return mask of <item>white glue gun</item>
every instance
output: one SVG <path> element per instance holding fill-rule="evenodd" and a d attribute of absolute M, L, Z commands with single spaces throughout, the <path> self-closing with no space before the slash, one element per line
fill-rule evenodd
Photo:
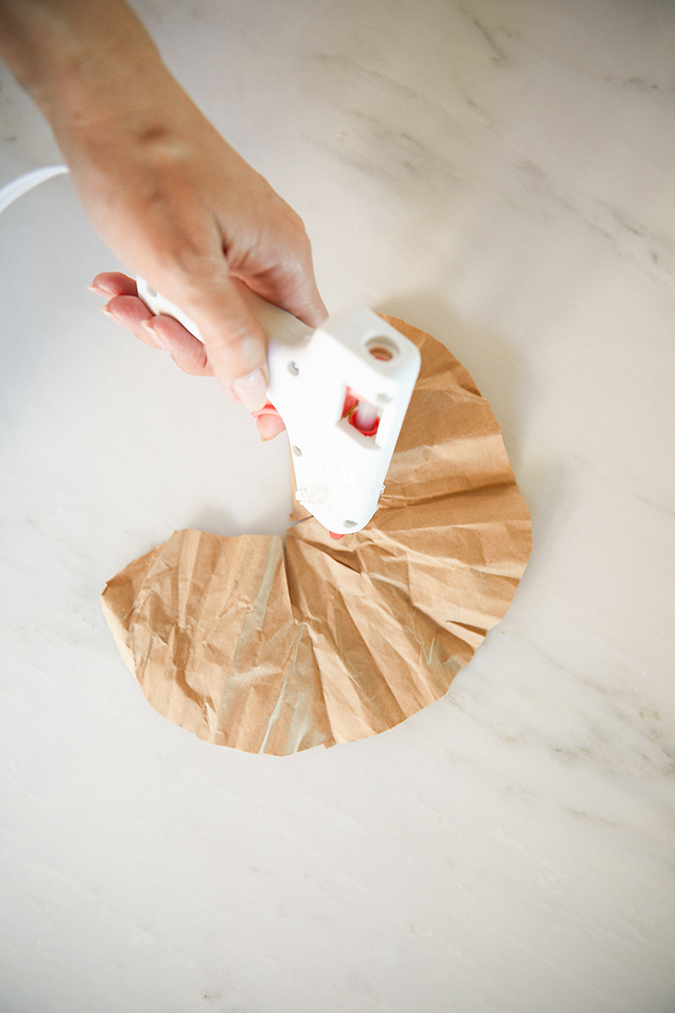
<path fill-rule="evenodd" d="M 421 354 L 412 342 L 366 307 L 342 311 L 327 318 L 316 330 L 239 285 L 247 305 L 269 340 L 268 358 L 269 370 L 268 398 L 286 425 L 290 442 L 297 485 L 296 499 L 332 533 L 340 535 L 361 530 L 375 513 L 387 471 L 420 368 Z M 173 316 L 202 341 L 197 326 L 178 308 L 138 277 L 138 294 L 153 312 Z"/>

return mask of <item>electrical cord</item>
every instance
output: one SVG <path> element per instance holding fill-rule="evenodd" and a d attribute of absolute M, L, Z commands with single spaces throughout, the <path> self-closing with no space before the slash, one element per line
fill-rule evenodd
<path fill-rule="evenodd" d="M 0 189 L 0 213 L 20 197 L 43 182 L 57 175 L 68 173 L 69 168 L 61 163 L 32 170 L 18 177 Z"/>

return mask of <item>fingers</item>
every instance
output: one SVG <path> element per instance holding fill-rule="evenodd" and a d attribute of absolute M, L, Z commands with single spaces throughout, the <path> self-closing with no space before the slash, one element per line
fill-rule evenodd
<path fill-rule="evenodd" d="M 286 283 L 290 290 L 288 295 L 289 301 L 292 305 L 291 312 L 308 325 L 315 328 L 329 315 L 320 295 L 315 278 L 312 263 L 311 250 L 307 238 L 302 257 Z"/>
<path fill-rule="evenodd" d="M 202 376 L 212 376 L 213 372 L 202 343 L 183 327 L 179 322 L 168 316 L 155 316 L 136 295 L 122 295 L 114 295 L 103 309 L 107 316 L 126 330 L 131 332 L 147 346 L 165 350 L 183 371 L 191 375 Z M 115 281 L 110 283 L 111 288 L 124 288 L 128 290 L 131 286 L 117 279 L 132 280 L 123 275 L 115 275 Z M 99 292 L 104 291 L 103 285 L 99 282 L 94 289 Z M 97 276 L 96 283 L 101 276 Z M 133 282 L 133 289 L 137 288 Z"/>
<path fill-rule="evenodd" d="M 320 295 L 311 269 L 307 271 L 299 266 L 295 271 L 287 271 L 284 277 L 276 279 L 274 288 L 270 294 L 266 296 L 273 303 L 280 306 L 314 329 L 327 318 L 328 312 Z"/>
<path fill-rule="evenodd" d="M 281 433 L 285 428 L 283 421 L 277 411 L 269 401 L 260 409 L 251 413 L 256 422 L 257 428 L 262 439 L 266 441 L 273 438 Z"/>
<path fill-rule="evenodd" d="M 263 332 L 247 308 L 229 277 L 215 289 L 201 277 L 199 283 L 200 292 L 206 289 L 207 299 L 199 299 L 194 310 L 187 307 L 196 300 L 191 291 L 182 298 L 174 299 L 197 323 L 204 338 L 206 347 L 177 321 L 166 315 L 155 316 L 137 295 L 137 285 L 133 279 L 119 272 L 104 272 L 95 277 L 90 287 L 93 291 L 110 298 L 104 310 L 108 316 L 148 346 L 166 350 L 182 370 L 190 375 L 209 376 L 216 375 L 228 396 L 252 410 L 262 407 L 266 400 L 267 381 L 266 368 L 266 344 Z"/>
<path fill-rule="evenodd" d="M 329 316 L 328 311 L 318 291 L 318 287 L 314 283 L 313 290 L 308 294 L 307 307 L 305 314 L 301 319 L 310 326 L 315 328 L 325 320 Z"/>
<path fill-rule="evenodd" d="M 151 316 L 142 323 L 142 329 L 156 345 L 166 351 L 180 368 L 187 374 L 197 376 L 213 376 L 213 371 L 203 344 L 177 321 L 170 316 Z M 144 340 L 141 334 L 139 339 Z"/>
<path fill-rule="evenodd" d="M 298 241 L 296 247 L 289 247 L 282 251 L 269 269 L 251 273 L 242 266 L 231 267 L 231 274 L 268 301 L 282 308 L 313 328 L 317 327 L 328 316 L 328 312 L 319 293 L 313 271 L 309 241 L 306 237 L 304 242 Z"/>
<path fill-rule="evenodd" d="M 166 293 L 169 298 L 183 309 L 198 326 L 206 348 L 206 354 L 214 374 L 228 394 L 253 411 L 262 407 L 267 399 L 266 339 L 260 326 L 250 312 L 227 273 L 218 272 L 218 276 L 210 280 L 202 273 L 199 278 Z"/>
<path fill-rule="evenodd" d="M 144 328 L 143 324 L 154 315 L 137 296 L 125 295 L 119 295 L 109 299 L 108 303 L 100 308 L 113 321 L 132 333 L 145 344 L 153 348 L 161 347 Z"/>
<path fill-rule="evenodd" d="M 119 272 L 104 272 L 97 275 L 89 286 L 89 289 L 105 297 L 113 297 L 122 295 L 137 296 L 137 286 L 135 280 Z"/>
<path fill-rule="evenodd" d="M 280 416 L 263 415 L 256 420 L 256 424 L 259 434 L 264 441 L 270 440 L 284 431 L 285 426 Z"/>
<path fill-rule="evenodd" d="M 89 288 L 101 295 L 111 295 L 107 305 L 101 307 L 107 316 L 149 346 L 167 351 L 182 370 L 191 375 L 213 376 L 213 372 L 207 358 L 203 345 L 174 319 L 166 316 L 155 316 L 136 295 L 137 289 L 135 281 L 127 276 L 116 272 L 98 274 Z M 252 411 L 261 438 L 266 441 L 278 436 L 285 428 L 284 422 L 268 401 L 263 407 Z M 232 384 L 222 383 L 226 392 L 234 401 L 242 402 Z"/>

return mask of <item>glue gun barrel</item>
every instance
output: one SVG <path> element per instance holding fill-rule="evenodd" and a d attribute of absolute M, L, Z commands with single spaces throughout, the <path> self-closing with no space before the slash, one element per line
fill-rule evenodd
<path fill-rule="evenodd" d="M 356 428 L 363 433 L 367 433 L 372 430 L 378 417 L 378 409 L 369 403 L 364 401 L 359 401 L 356 406 L 354 423 Z"/>

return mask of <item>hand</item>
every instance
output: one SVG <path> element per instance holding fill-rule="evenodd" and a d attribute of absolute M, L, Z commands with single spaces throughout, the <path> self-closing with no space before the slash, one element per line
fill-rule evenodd
<path fill-rule="evenodd" d="M 131 278 L 119 272 L 110 272 L 97 275 L 89 288 L 109 301 L 102 308 L 109 317 L 148 346 L 165 350 L 183 371 L 193 376 L 214 376 L 213 371 L 203 344 L 177 321 L 169 316 L 155 316 L 138 296 L 136 282 Z M 268 402 L 264 407 L 253 412 L 261 438 L 268 441 L 284 430 L 285 426 L 278 413 Z M 229 393 L 234 400 L 240 400 L 232 389 Z"/>
<path fill-rule="evenodd" d="M 0 0 L 0 52 L 47 116 L 71 173 L 80 201 L 101 237 L 133 275 L 138 274 L 196 321 L 206 346 L 199 350 L 174 328 L 172 347 L 180 363 L 192 363 L 190 371 L 210 369 L 228 393 L 254 411 L 264 407 L 266 392 L 264 335 L 237 292 L 233 279 L 239 279 L 260 295 L 314 327 L 326 316 L 313 274 L 310 245 L 301 219 L 214 129 L 167 70 L 146 30 L 124 0 Z M 149 318 L 143 328 L 138 305 L 126 303 L 133 329 L 158 330 L 158 345 L 170 325 Z M 127 279 L 113 297 L 135 298 Z"/>
<path fill-rule="evenodd" d="M 229 147 L 180 90 L 169 96 L 161 95 L 160 109 L 144 110 L 142 131 L 137 123 L 121 119 L 102 128 L 98 123 L 68 133 L 67 155 L 80 200 L 104 240 L 120 259 L 194 319 L 204 337 L 205 347 L 198 349 L 182 335 L 183 347 L 178 359 L 188 358 L 201 373 L 205 368 L 204 357 L 226 391 L 250 409 L 260 409 L 266 401 L 265 340 L 261 330 L 238 294 L 233 277 L 314 327 L 326 316 L 313 275 L 309 243 L 302 222 L 291 208 Z"/>

